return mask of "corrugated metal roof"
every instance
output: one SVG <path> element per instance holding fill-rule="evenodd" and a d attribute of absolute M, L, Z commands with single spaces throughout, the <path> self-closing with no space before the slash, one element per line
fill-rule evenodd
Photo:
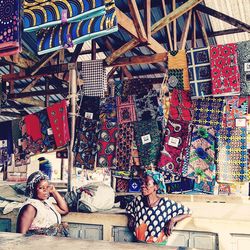
<path fill-rule="evenodd" d="M 205 5 L 220 12 L 227 15 L 239 20 L 245 23 L 250 24 L 250 0 L 205 0 Z M 218 44 L 225 44 L 235 42 L 250 40 L 250 33 L 244 32 L 242 33 L 238 33 L 229 35 L 225 35 L 216 37 L 216 40 Z M 213 31 L 218 31 L 230 29 L 235 27 L 225 22 L 214 17 L 210 16 L 211 26 L 212 24 Z"/>

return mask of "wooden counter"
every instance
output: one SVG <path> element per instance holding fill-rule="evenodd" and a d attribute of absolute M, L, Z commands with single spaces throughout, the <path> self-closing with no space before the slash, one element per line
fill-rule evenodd
<path fill-rule="evenodd" d="M 178 247 L 164 246 L 162 247 L 151 244 L 135 243 L 124 243 L 101 241 L 92 241 L 64 238 L 44 236 L 33 236 L 25 237 L 20 234 L 10 233 L 0 233 L 0 249 L 3 250 L 11 249 L 20 250 L 49 249 L 58 250 L 64 249 L 62 250 L 70 250 L 74 249 L 81 250 L 91 250 L 89 249 L 98 250 L 135 250 L 133 249 L 140 250 L 158 250 L 161 248 L 165 250 L 176 250 L 181 249 Z M 190 248 L 181 248 L 183 250 L 192 249 Z"/>

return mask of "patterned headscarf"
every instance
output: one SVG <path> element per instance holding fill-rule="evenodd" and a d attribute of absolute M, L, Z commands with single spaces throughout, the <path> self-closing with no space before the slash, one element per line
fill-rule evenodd
<path fill-rule="evenodd" d="M 28 177 L 26 187 L 25 195 L 31 198 L 35 198 L 36 196 L 36 192 L 35 187 L 36 189 L 36 184 L 38 184 L 41 180 L 45 180 L 47 181 L 49 180 L 48 176 L 41 172 L 41 171 L 37 171 L 33 173 Z"/>
<path fill-rule="evenodd" d="M 159 172 L 154 170 L 150 171 L 152 170 L 146 170 L 145 173 L 145 177 L 148 176 L 152 177 L 154 181 L 158 186 L 158 191 L 159 189 L 160 193 L 166 193 L 166 186 L 165 184 L 163 175 Z"/>

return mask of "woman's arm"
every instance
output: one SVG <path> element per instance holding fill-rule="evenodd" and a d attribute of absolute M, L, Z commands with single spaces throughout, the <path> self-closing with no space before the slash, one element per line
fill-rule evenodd
<path fill-rule="evenodd" d="M 169 237 L 171 234 L 173 229 L 177 222 L 178 222 L 186 218 L 191 216 L 191 214 L 182 214 L 184 215 L 179 215 L 172 218 L 170 220 L 167 224 L 166 227 L 167 231 L 166 229 L 166 233 Z"/>
<path fill-rule="evenodd" d="M 68 206 L 66 202 L 63 198 L 58 192 L 55 188 L 54 185 L 50 185 L 50 187 L 49 191 L 52 196 L 53 196 L 57 203 L 58 204 L 54 204 L 55 207 L 59 214 L 64 215 L 68 213 L 69 211 Z"/>
<path fill-rule="evenodd" d="M 17 233 L 19 233 L 26 234 L 29 229 L 36 215 L 36 209 L 31 205 L 27 205 L 21 210 L 17 220 Z"/>

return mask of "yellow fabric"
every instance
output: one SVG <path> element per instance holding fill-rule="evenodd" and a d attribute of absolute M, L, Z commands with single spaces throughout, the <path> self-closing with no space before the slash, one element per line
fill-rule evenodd
<path fill-rule="evenodd" d="M 168 69 L 183 69 L 183 76 L 184 90 L 190 90 L 189 80 L 188 69 L 186 54 L 185 50 L 181 50 L 177 51 L 173 51 L 168 53 Z"/>

